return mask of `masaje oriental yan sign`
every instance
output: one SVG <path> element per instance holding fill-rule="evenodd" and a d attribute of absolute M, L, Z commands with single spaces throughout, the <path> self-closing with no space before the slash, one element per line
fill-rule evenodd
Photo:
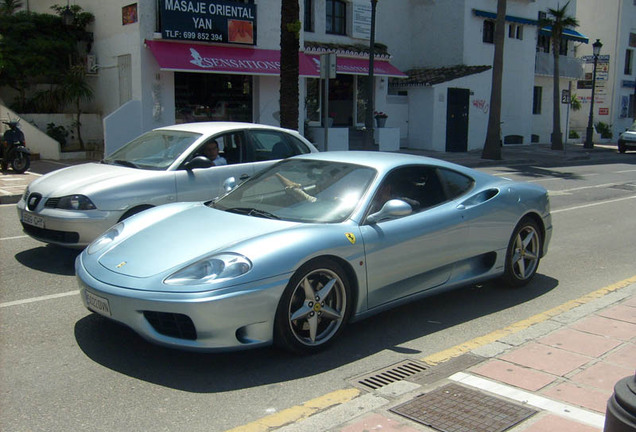
<path fill-rule="evenodd" d="M 163 0 L 161 9 L 162 29 L 162 37 L 166 39 L 232 43 L 252 45 L 256 44 L 256 8 L 254 4 L 249 4 L 217 0 L 211 1 Z"/>

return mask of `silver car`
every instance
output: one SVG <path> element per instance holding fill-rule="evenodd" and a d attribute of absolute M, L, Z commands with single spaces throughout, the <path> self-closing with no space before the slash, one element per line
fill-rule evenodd
<path fill-rule="evenodd" d="M 620 134 L 617 143 L 619 152 L 624 153 L 628 150 L 636 150 L 636 120 L 626 131 Z"/>
<path fill-rule="evenodd" d="M 349 320 L 357 320 L 438 290 L 498 277 L 511 286 L 523 286 L 532 279 L 549 247 L 552 227 L 547 190 L 538 185 L 507 180 L 439 160 L 404 154 L 372 152 L 328 152 L 293 157 L 257 174 L 222 197 L 207 203 L 180 203 L 154 208 L 117 224 L 78 255 L 75 266 L 84 305 L 92 311 L 127 325 L 150 342 L 170 347 L 193 350 L 245 349 L 274 343 L 295 352 L 312 353 L 330 345 Z"/>
<path fill-rule="evenodd" d="M 166 203 L 209 200 L 225 192 L 223 182 L 232 176 L 239 181 L 245 180 L 258 171 L 273 164 L 275 160 L 299 154 L 317 152 L 316 148 L 297 132 L 280 128 L 256 124 L 221 122 L 201 122 L 160 128 L 141 135 L 98 163 L 89 163 L 70 167 L 50 173 L 32 182 L 17 205 L 18 216 L 26 233 L 37 240 L 69 247 L 84 247 L 114 224 L 141 211 Z M 204 153 L 205 146 L 213 140 L 217 142 L 221 157 L 227 161 L 227 165 L 215 166 Z"/>

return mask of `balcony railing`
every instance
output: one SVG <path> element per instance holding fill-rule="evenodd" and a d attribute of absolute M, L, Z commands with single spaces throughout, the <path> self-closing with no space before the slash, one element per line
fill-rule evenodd
<path fill-rule="evenodd" d="M 582 59 L 566 56 L 559 56 L 559 74 L 561 78 L 580 79 L 584 79 L 585 76 Z M 553 55 L 550 53 L 537 52 L 535 62 L 535 75 L 553 76 L 554 66 L 554 62 Z"/>

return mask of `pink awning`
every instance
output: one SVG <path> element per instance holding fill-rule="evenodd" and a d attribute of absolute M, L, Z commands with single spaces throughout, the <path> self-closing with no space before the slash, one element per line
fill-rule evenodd
<path fill-rule="evenodd" d="M 368 75 L 369 71 L 369 63 L 368 59 L 360 58 L 354 58 L 338 56 L 336 62 L 336 73 L 341 74 Z M 387 61 L 375 59 L 374 62 L 374 75 L 378 76 L 397 77 L 406 77 L 408 76 Z M 306 73 L 305 76 L 319 76 L 320 66 L 320 55 L 300 54 L 312 60 L 314 74 Z"/>
<path fill-rule="evenodd" d="M 206 45 L 201 44 L 146 40 L 145 42 L 155 57 L 161 69 L 175 71 L 257 75 L 280 75 L 280 51 L 274 50 Z M 343 57 L 338 56 L 337 61 L 337 73 L 344 74 L 368 75 L 368 59 Z M 320 77 L 320 56 L 301 53 L 299 55 L 299 76 Z M 375 76 L 406 77 L 406 75 L 388 62 L 383 60 L 374 60 L 374 72 Z"/>
<path fill-rule="evenodd" d="M 205 45 L 199 44 L 146 40 L 145 42 L 155 57 L 161 69 L 166 70 L 192 72 L 203 72 L 252 75 L 280 75 L 280 51 L 274 50 Z M 310 59 L 299 52 L 299 67 L 301 76 L 314 76 L 316 73 Z"/>

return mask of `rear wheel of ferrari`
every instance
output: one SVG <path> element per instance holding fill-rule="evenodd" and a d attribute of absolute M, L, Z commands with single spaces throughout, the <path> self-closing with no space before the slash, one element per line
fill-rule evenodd
<path fill-rule="evenodd" d="M 540 259 L 542 247 L 542 239 L 537 224 L 531 219 L 527 218 L 522 220 L 515 229 L 509 243 L 506 256 L 505 271 L 503 278 L 504 282 L 513 287 L 518 287 L 526 285 L 534 276 L 537 270 Z"/>
<path fill-rule="evenodd" d="M 351 306 L 351 294 L 349 282 L 343 269 L 335 262 L 329 259 L 319 259 L 305 264 L 294 274 L 284 292 L 277 309 L 275 327 L 275 343 L 282 348 L 301 354 L 310 354 L 322 350 L 333 341 L 342 330 L 349 317 Z"/>

